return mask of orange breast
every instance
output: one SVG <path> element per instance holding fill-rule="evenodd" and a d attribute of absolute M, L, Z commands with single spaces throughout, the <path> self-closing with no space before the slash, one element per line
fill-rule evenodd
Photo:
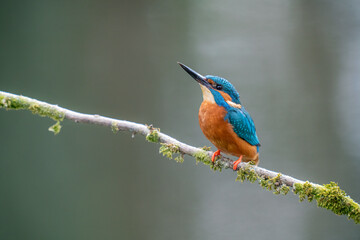
<path fill-rule="evenodd" d="M 226 153 L 232 155 L 239 157 L 241 155 L 243 155 L 243 161 L 247 162 L 253 160 L 257 163 L 258 159 L 257 147 L 251 145 L 243 139 L 239 138 L 233 130 L 232 126 L 229 122 L 224 120 L 224 118 L 226 115 L 226 111 L 224 107 L 221 107 L 214 103 L 207 101 L 203 101 L 200 107 L 199 112 L 199 121 L 200 127 L 205 135 L 217 148 Z"/>

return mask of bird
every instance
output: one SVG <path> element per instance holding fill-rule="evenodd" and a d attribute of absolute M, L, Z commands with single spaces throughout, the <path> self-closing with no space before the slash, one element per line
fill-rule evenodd
<path fill-rule="evenodd" d="M 239 94 L 233 85 L 227 80 L 221 77 L 210 75 L 203 76 L 182 63 L 178 62 L 179 65 L 194 79 L 198 82 L 202 91 L 203 100 L 200 106 L 198 117 L 201 130 L 206 137 L 217 149 L 213 154 L 211 160 L 214 163 L 218 156 L 221 156 L 221 152 L 238 158 L 233 164 L 233 170 L 238 170 L 238 163 L 251 161 L 257 166 L 259 162 L 259 151 L 260 143 L 256 131 L 254 122 L 250 115 L 240 101 Z"/>

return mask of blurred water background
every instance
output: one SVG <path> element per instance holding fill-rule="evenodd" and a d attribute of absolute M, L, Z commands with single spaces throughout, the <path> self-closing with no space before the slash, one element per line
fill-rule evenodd
<path fill-rule="evenodd" d="M 135 122 L 152 124 L 171 136 L 195 146 L 210 145 L 198 127 L 197 112 L 202 99 L 200 88 L 175 62 L 181 61 L 203 74 L 219 75 L 231 81 L 239 92 L 243 103 L 254 119 L 262 146 L 260 166 L 322 184 L 335 180 L 355 200 L 360 201 L 360 80 L 360 2 L 355 0 L 335 1 L 250 0 L 202 1 L 4 1 L 0 10 L 0 90 L 32 97 L 85 113 L 94 113 Z M 56 136 L 46 130 L 54 122 L 25 112 L 0 110 L 0 239 L 270 239 L 360 239 L 360 228 L 351 221 L 308 203 L 300 203 L 295 195 L 279 196 L 263 190 L 255 184 L 235 182 L 235 175 L 230 171 L 214 172 L 187 156 L 182 165 L 158 155 L 158 145 L 148 144 L 141 135 L 132 139 L 130 133 L 114 134 L 107 128 L 64 121 L 61 133 Z"/>

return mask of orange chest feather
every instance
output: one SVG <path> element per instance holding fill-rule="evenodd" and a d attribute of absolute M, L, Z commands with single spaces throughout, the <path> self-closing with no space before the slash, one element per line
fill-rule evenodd
<path fill-rule="evenodd" d="M 234 131 L 232 126 L 229 122 L 224 120 L 227 113 L 225 108 L 221 107 L 214 103 L 207 101 L 203 101 L 200 107 L 199 112 L 199 124 L 204 134 L 217 148 L 226 153 L 236 156 L 244 155 L 245 159 L 251 160 L 257 157 L 257 152 L 256 147 L 251 145 L 242 139 L 238 137 Z"/>
<path fill-rule="evenodd" d="M 229 123 L 224 120 L 225 116 L 226 116 L 226 112 L 225 108 L 221 107 L 214 103 L 206 101 L 203 101 L 203 102 L 200 107 L 199 112 L 199 122 L 200 126 L 204 133 L 206 132 L 205 136 L 206 135 L 211 135 L 216 133 L 220 133 L 223 131 L 218 131 L 217 129 L 221 129 L 228 128 Z"/>

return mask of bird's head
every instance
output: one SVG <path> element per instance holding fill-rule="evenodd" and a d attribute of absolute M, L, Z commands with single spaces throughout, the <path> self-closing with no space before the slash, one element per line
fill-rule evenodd
<path fill-rule="evenodd" d="M 203 96 L 204 101 L 216 102 L 218 105 L 222 105 L 227 104 L 234 107 L 241 108 L 240 102 L 239 95 L 235 88 L 230 82 L 223 78 L 216 76 L 209 75 L 203 76 L 185 65 L 181 63 L 178 63 L 183 69 L 199 83 L 202 90 Z"/>

